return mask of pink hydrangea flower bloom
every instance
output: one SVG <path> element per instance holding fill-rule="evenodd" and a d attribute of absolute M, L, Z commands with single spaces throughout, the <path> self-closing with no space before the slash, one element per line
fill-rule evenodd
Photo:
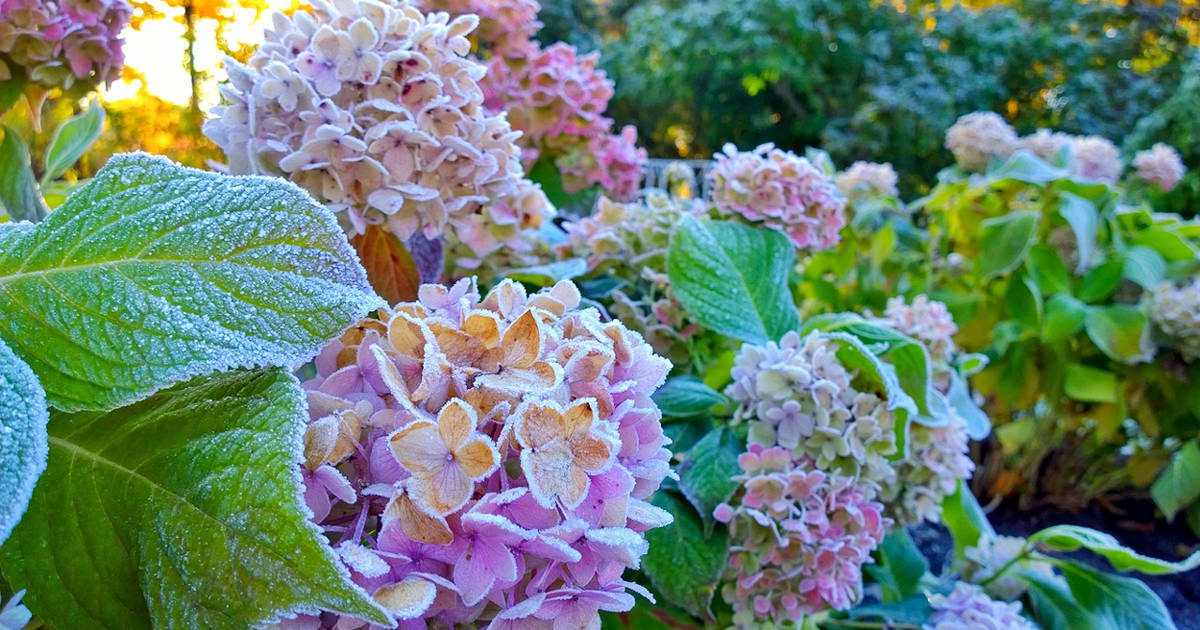
<path fill-rule="evenodd" d="M 70 89 L 80 84 L 87 90 L 99 84 L 109 84 L 117 78 L 124 61 L 122 32 L 132 16 L 132 6 L 125 0 L 0 0 L 0 53 L 25 70 L 31 80 L 44 86 Z M 11 75 L 13 70 L 0 61 L 0 81 Z"/>
<path fill-rule="evenodd" d="M 573 149 L 555 161 L 564 177 L 564 187 L 569 191 L 576 191 L 598 183 L 609 197 L 617 201 L 629 201 L 635 198 L 640 188 L 642 167 L 648 158 L 647 152 L 636 145 L 637 137 L 636 128 L 628 124 L 617 134 L 607 134 L 592 138 L 587 144 Z"/>
<path fill-rule="evenodd" d="M 428 11 L 442 11 L 453 15 L 474 14 L 479 16 L 480 26 L 473 34 L 473 38 L 478 42 L 479 48 L 488 50 L 495 56 L 521 56 L 537 46 L 532 38 L 543 25 L 536 18 L 541 8 L 537 0 L 421 0 L 421 7 Z"/>
<path fill-rule="evenodd" d="M 836 182 L 838 187 L 846 197 L 852 200 L 880 196 L 895 196 L 899 194 L 898 185 L 898 176 L 891 164 L 856 161 L 847 169 L 836 176 Z"/>
<path fill-rule="evenodd" d="M 1096 180 L 1114 184 L 1119 178 L 1123 169 L 1120 152 L 1116 145 L 1109 140 L 1100 136 L 1073 136 L 1070 147 L 1071 157 L 1068 168 L 1073 176 Z"/>
<path fill-rule="evenodd" d="M 299 11 L 292 18 L 277 13 L 263 43 L 245 66 L 228 59 L 229 83 L 221 87 L 224 104 L 215 107 L 203 130 L 226 152 L 230 172 L 284 175 L 338 213 L 350 235 L 363 234 L 369 224 L 381 224 L 403 241 L 418 232 L 430 239 L 448 236 L 452 244 L 464 243 L 479 257 L 519 240 L 521 232 L 537 227 L 554 212 L 539 187 L 524 179 L 516 133 L 499 113 L 485 111 L 479 83 L 487 69 L 467 56 L 471 48 L 467 37 L 479 20 L 471 14 L 451 19 L 443 13 L 426 16 L 407 1 L 383 4 L 362 0 L 314 1 L 312 12 Z"/>
<path fill-rule="evenodd" d="M 845 199 L 829 176 L 806 159 L 768 144 L 761 145 L 752 151 L 740 152 L 730 143 L 714 156 L 716 163 L 708 175 L 712 201 L 720 214 L 740 216 L 753 223 L 761 223 L 786 234 L 797 248 L 813 250 L 827 249 L 838 244 L 840 230 L 845 224 Z"/>
<path fill-rule="evenodd" d="M 992 112 L 973 112 L 960 117 L 946 133 L 945 147 L 951 151 L 959 165 L 968 172 L 983 172 L 992 160 L 1008 158 L 1018 147 L 1018 136 L 1011 126 L 1000 116 Z"/>
<path fill-rule="evenodd" d="M 1136 171 L 1136 176 L 1141 180 L 1166 192 L 1172 191 L 1183 177 L 1186 171 L 1180 155 L 1174 148 L 1163 143 L 1156 143 L 1151 149 L 1139 152 L 1135 156 L 1132 163 Z"/>
<path fill-rule="evenodd" d="M 743 473 L 734 477 L 742 486 L 732 505 L 723 504 L 714 511 L 714 517 L 726 523 L 733 543 L 722 594 L 738 616 L 775 622 L 799 622 L 807 615 L 830 609 L 840 610 L 849 608 L 862 597 L 862 565 L 872 561 L 870 553 L 881 541 L 890 521 L 882 516 L 883 505 L 869 500 L 855 478 L 815 470 L 811 458 L 794 458 L 789 449 L 754 444 L 738 458 Z"/>
<path fill-rule="evenodd" d="M 602 322 L 595 309 L 576 309 L 581 296 L 569 281 L 529 296 L 520 285 L 506 280 L 481 297 L 472 278 L 450 286 L 424 285 L 417 302 L 398 304 L 378 320 L 364 320 L 322 351 L 316 361 L 317 377 L 307 382 L 311 420 L 305 438 L 305 497 L 357 582 L 401 620 L 421 624 L 524 628 L 587 627 L 601 610 L 628 611 L 640 588 L 621 579 L 625 569 L 637 568 L 647 548 L 644 532 L 671 522 L 671 516 L 646 501 L 671 472 L 660 412 L 650 397 L 671 368 L 641 338 L 618 322 Z M 318 627 L 348 629 L 365 624 L 328 613 L 302 620 Z"/>
<path fill-rule="evenodd" d="M 1144 299 L 1152 322 L 1172 343 L 1185 361 L 1192 362 L 1200 360 L 1200 278 L 1194 278 L 1178 285 L 1170 282 L 1163 283 L 1147 294 Z"/>

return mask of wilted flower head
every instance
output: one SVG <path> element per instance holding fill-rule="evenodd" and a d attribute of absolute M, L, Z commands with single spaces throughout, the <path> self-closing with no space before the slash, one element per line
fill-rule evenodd
<path fill-rule="evenodd" d="M 531 39 L 543 25 L 536 18 L 541 8 L 537 0 L 420 0 L 421 8 L 429 12 L 438 11 L 453 15 L 474 14 L 479 17 L 479 26 L 472 35 L 479 45 L 497 56 L 518 56 L 527 52 L 537 44 Z"/>
<path fill-rule="evenodd" d="M 47 87 L 70 89 L 81 84 L 88 89 L 102 83 L 109 84 L 117 78 L 124 61 L 122 32 L 132 16 L 132 6 L 125 0 L 0 0 L 0 54 L 24 70 L 32 81 Z M 0 60 L 0 81 L 8 79 L 14 71 Z"/>
<path fill-rule="evenodd" d="M 1123 166 L 1118 148 L 1109 140 L 1100 136 L 1093 135 L 1073 137 L 1071 143 L 1071 157 L 1068 168 L 1072 175 L 1111 183 L 1115 183 L 1120 176 Z"/>
<path fill-rule="evenodd" d="M 446 14 L 424 15 L 406 0 L 388 4 L 367 0 L 314 0 L 312 13 L 301 11 L 290 17 L 277 13 L 264 43 L 245 66 L 227 60 L 230 82 L 221 88 L 224 104 L 215 108 L 203 131 L 226 152 L 231 172 L 280 174 L 301 185 L 341 216 L 350 234 L 364 233 L 368 224 L 382 224 L 402 240 L 420 232 L 431 240 L 451 231 L 481 255 L 525 229 L 538 226 L 551 211 L 539 188 L 524 180 L 515 133 L 502 116 L 486 113 L 478 83 L 486 69 L 466 56 L 471 46 L 466 38 L 478 21 L 470 15 L 449 20 Z"/>
<path fill-rule="evenodd" d="M 898 177 L 891 164 L 856 161 L 846 170 L 836 175 L 836 182 L 838 187 L 847 198 L 852 200 L 878 196 L 895 196 L 899 194 L 897 185 Z"/>
<path fill-rule="evenodd" d="M 1190 282 L 1177 286 L 1171 283 L 1162 283 L 1147 296 L 1150 318 L 1157 328 L 1172 341 L 1185 361 L 1191 362 L 1200 359 L 1200 278 L 1193 278 Z"/>
<path fill-rule="evenodd" d="M 723 215 L 739 215 L 750 222 L 761 223 L 786 234 L 797 248 L 816 250 L 827 249 L 837 244 L 840 230 L 845 224 L 845 201 L 837 187 L 827 175 L 808 160 L 793 153 L 775 148 L 773 144 L 764 144 L 751 151 L 739 152 L 733 144 L 725 144 L 723 152 L 714 155 L 715 165 L 708 175 L 711 198 L 717 210 Z"/>
<path fill-rule="evenodd" d="M 1037 626 L 1021 615 L 1021 606 L 1020 602 L 1006 603 L 992 600 L 978 587 L 970 584 L 959 582 L 949 595 L 931 595 L 928 600 L 934 610 L 929 623 L 924 626 L 925 630 L 1036 630 Z"/>
<path fill-rule="evenodd" d="M 857 479 L 867 498 L 874 498 L 881 487 L 893 483 L 896 473 L 888 457 L 896 452 L 895 417 L 886 400 L 873 392 L 855 388 L 854 376 L 837 357 L 839 342 L 817 331 L 802 338 L 795 332 L 787 332 L 778 343 L 769 342 L 764 346 L 744 344 L 736 357 L 726 394 L 739 404 L 736 417 L 750 419 L 749 444 L 785 447 L 797 457 L 810 457 L 816 469 Z"/>
<path fill-rule="evenodd" d="M 980 172 L 985 170 L 991 160 L 1008 158 L 1018 146 L 1018 137 L 1012 127 L 999 115 L 991 112 L 973 112 L 960 117 L 947 131 L 945 145 L 954 155 L 955 159 L 962 168 L 969 171 Z"/>
<path fill-rule="evenodd" d="M 727 523 L 732 544 L 723 596 L 739 616 L 776 622 L 800 621 L 804 616 L 829 609 L 842 610 L 854 605 L 862 596 L 862 564 L 872 561 L 869 553 L 880 543 L 890 522 L 881 515 L 882 505 L 868 500 L 863 488 L 851 477 L 815 470 L 807 456 L 796 459 L 788 449 L 754 444 L 738 458 L 743 473 L 734 477 L 740 486 L 733 505 L 723 504 L 714 511 L 714 518 Z"/>
<path fill-rule="evenodd" d="M 1178 152 L 1172 147 L 1163 143 L 1155 143 L 1150 150 L 1141 151 L 1136 154 L 1132 163 L 1136 170 L 1136 174 L 1139 179 L 1164 191 L 1168 192 L 1174 189 L 1186 172 L 1182 159 Z"/>
<path fill-rule="evenodd" d="M 643 532 L 670 523 L 671 516 L 645 501 L 670 473 L 659 411 L 649 396 L 663 382 L 670 365 L 619 322 L 603 323 L 594 309 L 577 310 L 580 294 L 569 281 L 530 296 L 516 282 L 504 281 L 481 299 L 471 278 L 450 286 L 424 285 L 418 302 L 399 304 L 382 319 L 362 321 L 318 355 L 316 377 L 307 383 L 311 421 L 305 437 L 305 498 L 357 582 L 400 619 L 422 619 L 435 625 L 484 625 L 547 628 L 560 617 L 586 626 L 600 610 L 629 610 L 640 587 L 620 579 L 625 569 L 637 567 L 647 547 Z M 355 621 L 325 614 L 321 627 L 356 628 Z"/>

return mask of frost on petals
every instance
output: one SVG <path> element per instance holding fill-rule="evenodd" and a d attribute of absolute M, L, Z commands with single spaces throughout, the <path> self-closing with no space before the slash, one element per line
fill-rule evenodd
<path fill-rule="evenodd" d="M 337 213 L 351 236 L 364 233 L 368 224 L 380 224 L 404 241 L 418 232 L 431 240 L 446 235 L 482 256 L 519 239 L 522 232 L 539 226 L 553 211 L 540 189 L 524 178 L 516 134 L 501 113 L 485 111 L 479 82 L 487 70 L 469 57 L 470 43 L 466 37 L 479 21 L 474 14 L 450 19 L 444 14 L 425 15 L 409 2 L 379 3 L 368 0 L 313 1 L 312 12 L 300 11 L 290 17 L 276 13 L 265 41 L 245 65 L 227 59 L 229 82 L 221 87 L 222 104 L 214 108 L 203 132 L 225 151 L 230 172 L 282 175 L 299 184 Z"/>
<path fill-rule="evenodd" d="M 715 165 L 708 175 L 713 203 L 720 214 L 740 216 L 750 222 L 763 224 L 786 234 L 797 248 L 815 251 L 830 248 L 838 243 L 840 230 L 845 224 L 845 198 L 830 177 L 807 159 L 767 144 L 761 145 L 752 151 L 740 152 L 732 144 L 728 144 L 714 156 Z"/>
<path fill-rule="evenodd" d="M 506 280 L 481 297 L 472 278 L 451 286 L 423 285 L 417 301 L 399 304 L 379 318 L 360 322 L 317 356 L 317 377 L 307 382 L 311 420 L 306 434 L 305 497 L 355 581 L 400 619 L 440 626 L 549 627 L 550 621 L 569 618 L 590 625 L 600 610 L 628 611 L 639 588 L 621 579 L 625 570 L 638 567 L 647 549 L 644 532 L 670 523 L 671 516 L 646 501 L 671 472 L 660 412 L 649 396 L 665 379 L 671 365 L 619 322 L 603 322 L 595 309 L 579 309 L 580 293 L 569 281 L 531 295 L 520 285 Z M 316 619 L 316 627 L 355 628 L 359 622 L 327 613 Z"/>

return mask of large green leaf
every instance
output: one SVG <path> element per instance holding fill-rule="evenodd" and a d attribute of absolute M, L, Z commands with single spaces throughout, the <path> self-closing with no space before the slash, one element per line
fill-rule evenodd
<path fill-rule="evenodd" d="M 124 628 L 173 627 L 248 628 L 289 612 L 328 609 L 389 625 L 388 615 L 352 583 L 302 506 L 299 469 L 306 404 L 297 380 L 280 369 L 223 373 L 193 380 L 128 407 L 108 412 L 55 413 L 50 425 L 50 460 L 23 520 L 0 551 L 0 569 L 13 588 L 28 589 L 27 603 L 39 618 L 60 628 Z"/>
<path fill-rule="evenodd" d="M 1083 328 L 1088 309 L 1087 305 L 1068 294 L 1056 294 L 1046 302 L 1041 331 L 1041 336 L 1044 341 L 1052 343 L 1064 340 L 1076 334 Z"/>
<path fill-rule="evenodd" d="M 1099 213 L 1094 203 L 1083 197 L 1064 190 L 1060 192 L 1061 204 L 1058 212 L 1068 224 L 1076 239 L 1077 268 L 1078 272 L 1088 269 L 1092 266 L 1092 258 L 1095 251 L 1100 222 Z"/>
<path fill-rule="evenodd" d="M 669 491 L 659 491 L 650 501 L 675 516 L 672 524 L 646 532 L 649 551 L 642 561 L 642 567 L 654 587 L 665 599 L 697 616 L 711 619 L 710 603 L 721 574 L 727 563 L 729 551 L 727 535 L 723 527 L 716 528 L 712 535 L 706 538 L 703 523 L 692 507 L 682 498 Z"/>
<path fill-rule="evenodd" d="M 1121 545 L 1116 538 L 1104 532 L 1085 527 L 1072 525 L 1057 525 L 1040 530 L 1029 537 L 1029 542 L 1043 545 L 1057 551 L 1071 552 L 1083 548 L 1105 557 L 1118 571 L 1138 571 L 1143 573 L 1156 575 L 1180 573 L 1200 567 L 1200 551 L 1181 561 L 1171 562 L 1142 555 Z"/>
<path fill-rule="evenodd" d="M 1013 574 L 1027 584 L 1032 617 L 1045 630 L 1092 630 L 1088 614 L 1082 609 L 1061 579 L 1048 577 L 1042 572 L 1015 567 Z"/>
<path fill-rule="evenodd" d="M 1030 211 L 1014 211 L 1002 216 L 986 219 L 980 223 L 979 246 L 980 246 L 979 271 L 985 276 L 996 276 L 1011 272 L 1021 264 L 1035 241 L 1038 222 L 1038 214 Z"/>
<path fill-rule="evenodd" d="M 665 384 L 651 396 L 666 417 L 693 417 L 706 413 L 715 406 L 729 402 L 727 397 L 696 378 L 689 376 L 681 376 L 668 379 Z"/>
<path fill-rule="evenodd" d="M 883 602 L 896 602 L 916 595 L 921 590 L 921 580 L 929 570 L 928 562 L 917 547 L 905 528 L 894 528 L 888 532 L 875 552 L 878 560 L 876 564 L 867 564 L 863 566 L 864 571 L 873 577 L 881 585 Z"/>
<path fill-rule="evenodd" d="M 41 181 L 44 185 L 58 178 L 79 159 L 101 134 L 105 118 L 105 112 L 98 102 L 93 101 L 86 111 L 63 122 L 55 131 L 44 158 L 44 171 Z"/>
<path fill-rule="evenodd" d="M 3 138 L 0 142 L 0 203 L 11 218 L 16 220 L 39 221 L 47 215 L 48 211 L 40 195 L 32 169 L 29 151 L 24 141 L 14 129 L 4 125 L 0 125 Z"/>
<path fill-rule="evenodd" d="M 722 334 L 752 343 L 761 343 L 777 339 L 798 326 L 798 315 L 789 290 L 788 279 L 795 261 L 794 247 L 782 232 L 725 221 L 701 221 L 685 215 L 671 240 L 667 266 L 672 285 L 681 303 L 701 324 Z"/>
<path fill-rule="evenodd" d="M 729 428 L 721 426 L 713 429 L 683 454 L 681 463 L 678 468 L 680 490 L 699 513 L 706 525 L 706 531 L 711 529 L 713 510 L 720 504 L 729 500 L 739 484 L 731 478 L 741 472 L 737 457 L 745 450 L 745 446 Z"/>
<path fill-rule="evenodd" d="M 1112 372 L 1078 363 L 1069 363 L 1066 367 L 1064 383 L 1064 393 L 1072 399 L 1085 402 L 1106 403 L 1116 402 L 1117 396 L 1117 382 L 1116 377 Z"/>
<path fill-rule="evenodd" d="M 1085 319 L 1085 330 L 1095 345 L 1112 359 L 1130 364 L 1149 361 L 1153 355 L 1154 348 L 1150 340 L 1147 317 L 1144 312 L 1133 306 L 1114 305 L 1110 306 L 1090 308 Z"/>
<path fill-rule="evenodd" d="M 4 542 L 24 513 L 38 478 L 45 469 L 47 456 L 47 430 L 48 414 L 44 392 L 36 377 L 25 363 L 0 340 L 0 487 L 4 488 L 0 498 L 0 545 Z"/>
<path fill-rule="evenodd" d="M 0 232 L 0 336 L 39 374 L 51 405 L 66 410 L 113 408 L 195 375 L 239 366 L 296 364 L 312 357 L 322 344 L 381 303 L 368 285 L 364 271 L 331 214 L 293 184 L 274 179 L 229 177 L 188 169 L 142 153 L 114 157 L 93 179 L 35 229 Z"/>
<path fill-rule="evenodd" d="M 1149 290 L 1156 288 L 1165 278 L 1167 270 L 1167 264 L 1162 255 L 1152 248 L 1143 246 L 1135 246 L 1128 249 L 1125 253 L 1125 263 L 1123 267 L 1123 273 L 1124 277 Z"/>
<path fill-rule="evenodd" d="M 960 480 L 955 492 L 943 499 L 943 522 L 952 536 L 955 550 L 955 558 L 961 560 L 966 548 L 975 546 L 982 535 L 995 536 L 995 531 L 968 486 Z"/>
<path fill-rule="evenodd" d="M 1174 630 L 1176 627 L 1160 598 L 1141 581 L 1136 579 L 1104 573 L 1074 561 L 1059 561 L 1058 564 L 1080 609 L 1086 612 L 1091 630 Z"/>
<path fill-rule="evenodd" d="M 1187 443 L 1176 453 L 1152 485 L 1150 491 L 1151 496 L 1169 521 L 1182 509 L 1200 499 L 1200 444 L 1195 439 Z"/>

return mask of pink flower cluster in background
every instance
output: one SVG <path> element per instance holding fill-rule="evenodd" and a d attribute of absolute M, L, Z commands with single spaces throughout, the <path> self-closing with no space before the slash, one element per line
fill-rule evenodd
<path fill-rule="evenodd" d="M 474 14 L 480 18 L 479 26 L 472 36 L 480 50 L 484 49 L 496 56 L 518 56 L 527 53 L 538 45 L 532 38 L 543 25 L 536 19 L 541 7 L 537 0 L 420 0 L 420 7 L 427 12 L 440 11 L 453 15 Z"/>
<path fill-rule="evenodd" d="M 0 0 L 0 53 L 22 68 L 31 80 L 43 86 L 70 89 L 80 84 L 87 89 L 116 80 L 124 62 L 123 41 L 120 36 L 132 16 L 132 6 L 125 0 Z M 0 81 L 9 79 L 15 71 L 0 60 Z"/>
<path fill-rule="evenodd" d="M 806 615 L 830 609 L 847 609 L 862 597 L 862 564 L 871 561 L 870 553 L 881 541 L 890 522 L 882 516 L 883 505 L 867 499 L 863 489 L 853 477 L 819 471 L 807 457 L 795 458 L 790 450 L 778 446 L 768 448 L 755 444 L 737 459 L 743 472 L 733 478 L 745 489 L 736 508 L 728 504 L 719 505 L 713 516 L 728 525 L 733 544 L 727 572 L 732 582 L 725 587 L 723 597 L 735 608 L 735 621 L 771 620 L 776 623 L 801 621 Z"/>
<path fill-rule="evenodd" d="M 579 55 L 573 46 L 560 42 L 543 49 L 535 44 L 524 47 L 507 47 L 490 60 L 487 75 L 481 83 L 486 96 L 485 103 L 490 109 L 507 111 L 513 127 L 525 133 L 521 139 L 526 164 L 530 165 L 541 158 L 552 159 L 563 174 L 565 189 L 575 191 L 598 184 L 609 197 L 621 201 L 632 199 L 639 189 L 641 168 L 647 158 L 646 150 L 636 147 L 636 128 L 627 125 L 618 133 L 612 133 L 613 121 L 603 115 L 613 94 L 613 84 L 598 67 L 599 53 Z"/>
<path fill-rule="evenodd" d="M 350 234 L 363 234 L 368 224 L 382 224 L 403 241 L 418 232 L 431 239 L 447 234 L 467 244 L 476 254 L 484 255 L 546 219 L 553 211 L 540 189 L 524 178 L 516 134 L 502 115 L 486 111 L 478 83 L 487 70 L 469 57 L 468 35 L 478 22 L 475 16 L 425 15 L 406 0 L 391 4 L 352 0 L 330 3 L 314 0 L 312 13 L 300 11 L 291 18 L 276 12 L 264 43 L 245 66 L 227 59 L 230 82 L 221 88 L 224 103 L 215 108 L 203 131 L 225 151 L 231 173 L 281 174 L 305 188 L 339 215 Z"/>
<path fill-rule="evenodd" d="M 304 476 L 308 503 L 358 583 L 401 620 L 445 625 L 474 624 L 496 628 L 588 627 L 600 610 L 623 611 L 633 607 L 632 593 L 649 594 L 621 577 L 626 569 L 637 568 L 646 549 L 645 531 L 671 523 L 671 515 L 645 501 L 670 473 L 660 411 L 650 397 L 671 366 L 619 322 L 602 322 L 594 309 L 577 310 L 580 294 L 569 281 L 529 296 L 520 285 L 506 280 L 481 299 L 471 278 L 451 286 L 424 285 L 418 302 L 397 305 L 383 320 L 366 320 L 326 348 L 317 359 L 318 376 L 307 383 L 311 420 L 305 438 Z M 357 628 L 355 621 L 330 614 L 296 620 L 324 627 Z"/>
<path fill-rule="evenodd" d="M 772 144 L 764 144 L 751 151 L 739 152 L 734 145 L 728 144 L 714 156 L 716 164 L 708 174 L 712 201 L 720 214 L 740 216 L 753 223 L 760 223 L 785 233 L 797 248 L 816 251 L 837 245 L 840 230 L 845 224 L 845 200 L 832 179 L 807 159 L 777 148 Z"/>
<path fill-rule="evenodd" d="M 1139 152 L 1135 155 L 1132 164 L 1136 170 L 1136 174 L 1139 179 L 1166 192 L 1173 190 L 1185 174 L 1185 168 L 1180 155 L 1177 150 L 1170 146 L 1162 143 L 1155 143 L 1151 149 Z"/>

